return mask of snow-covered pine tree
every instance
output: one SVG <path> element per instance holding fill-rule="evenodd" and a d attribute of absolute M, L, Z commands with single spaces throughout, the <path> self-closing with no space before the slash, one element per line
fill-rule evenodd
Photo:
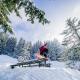
<path fill-rule="evenodd" d="M 0 32 L 0 54 L 5 54 L 5 48 L 8 37 L 8 35 L 2 32 Z"/>
<path fill-rule="evenodd" d="M 27 44 L 24 39 L 23 41 L 22 37 L 19 41 L 19 42 L 16 47 L 15 51 L 16 57 L 17 57 L 19 62 L 27 62 L 25 61 L 30 60 L 30 54 L 31 50 L 30 52 L 31 48 L 31 42 L 27 42 Z"/>
<path fill-rule="evenodd" d="M 7 42 L 6 42 L 5 53 L 12 57 L 13 57 L 14 53 L 14 50 L 16 46 L 17 41 L 16 38 L 12 37 L 11 37 L 9 38 L 8 38 Z"/>
<path fill-rule="evenodd" d="M 26 60 L 30 60 L 31 58 L 31 50 L 32 46 L 31 42 L 27 42 L 27 44 L 25 46 L 25 52 Z"/>
<path fill-rule="evenodd" d="M 71 18 L 67 19 L 66 23 L 67 25 L 65 28 L 65 29 L 62 34 L 66 35 L 64 37 L 63 45 L 67 47 L 68 51 L 68 58 L 70 59 L 77 60 L 75 59 L 80 59 L 80 20 L 78 20 L 78 19 L 74 17 L 75 18 Z"/>
<path fill-rule="evenodd" d="M 51 60 L 57 60 L 60 56 L 63 50 L 63 48 L 61 44 L 59 43 L 57 39 L 52 40 L 54 41 L 49 41 L 47 42 L 48 46 L 48 55 Z"/>
<path fill-rule="evenodd" d="M 24 50 L 25 40 L 24 40 L 21 38 L 16 46 L 15 50 L 14 57 L 19 58 L 24 52 Z"/>
<path fill-rule="evenodd" d="M 29 42 L 28 41 L 26 45 L 26 42 L 22 50 L 22 52 L 18 57 L 18 61 L 21 62 L 26 62 L 26 61 L 31 59 L 30 54 L 31 56 L 31 43 Z"/>

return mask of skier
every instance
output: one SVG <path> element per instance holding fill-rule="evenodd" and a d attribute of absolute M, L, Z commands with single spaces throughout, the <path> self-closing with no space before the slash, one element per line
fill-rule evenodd
<path fill-rule="evenodd" d="M 40 52 L 40 55 L 45 56 L 43 57 L 47 58 L 48 48 L 47 47 L 47 43 L 44 44 L 44 45 L 39 48 Z"/>
<path fill-rule="evenodd" d="M 47 56 L 48 51 L 47 44 L 46 42 L 44 45 L 40 47 L 38 53 L 37 51 L 36 58 L 38 59 L 45 58 L 47 60 L 48 59 Z"/>

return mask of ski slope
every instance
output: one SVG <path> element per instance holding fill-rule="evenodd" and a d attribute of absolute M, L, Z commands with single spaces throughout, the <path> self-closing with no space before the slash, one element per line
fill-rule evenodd
<path fill-rule="evenodd" d="M 3 66 L 1 67 L 0 68 L 0 80 L 80 80 L 80 72 L 77 70 L 72 69 L 68 68 L 66 68 L 65 64 L 61 62 L 54 61 L 50 63 L 53 65 L 49 68 L 45 67 L 39 67 L 41 68 L 37 67 L 34 67 L 20 68 L 19 67 L 12 69 L 9 68 L 9 66 L 5 66 L 3 63 Z M 14 63 L 14 62 L 18 62 L 14 59 L 9 58 L 8 56 L 8 60 L 10 59 L 10 61 Z M 1 66 L 1 62 L 2 61 L 4 62 L 5 64 L 5 61 L 2 60 L 0 59 L 1 60 L 0 63 Z M 2 57 L 3 60 L 4 58 L 7 59 L 6 57 L 5 55 L 3 59 Z M 9 63 L 9 61 L 7 63 L 7 60 L 6 61 L 6 64 Z M 3 67 L 4 66 L 4 69 Z"/>

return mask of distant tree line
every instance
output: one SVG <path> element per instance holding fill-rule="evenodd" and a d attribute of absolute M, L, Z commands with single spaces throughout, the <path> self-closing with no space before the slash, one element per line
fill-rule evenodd
<path fill-rule="evenodd" d="M 35 57 L 35 52 L 36 54 L 38 50 L 39 52 L 39 49 L 42 43 L 41 41 L 38 41 L 32 45 L 32 43 L 28 41 L 29 42 L 26 41 L 22 38 L 21 37 L 19 41 L 16 41 L 18 40 L 14 37 L 8 37 L 10 36 L 2 32 L 0 32 L 0 54 L 4 54 L 18 59 L 20 61 L 25 61 L 30 59 L 34 59 Z M 48 50 L 49 50 L 47 54 L 50 59 L 53 60 L 57 60 L 60 56 L 63 51 L 63 47 L 62 46 L 58 41 L 59 40 L 54 39 L 53 41 L 45 41 L 47 42 Z"/>

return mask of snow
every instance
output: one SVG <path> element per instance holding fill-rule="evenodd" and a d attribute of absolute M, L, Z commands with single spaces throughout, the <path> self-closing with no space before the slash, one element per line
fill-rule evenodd
<path fill-rule="evenodd" d="M 70 61 L 66 62 L 69 67 L 75 69 L 80 70 L 80 61 Z"/>
<path fill-rule="evenodd" d="M 7 56 L 3 55 L 1 55 L 0 58 L 0 66 L 1 66 L 0 69 L 0 80 L 80 80 L 80 72 L 77 70 L 71 69 L 66 67 L 65 63 L 64 62 L 60 62 L 54 61 L 50 63 L 52 64 L 50 68 L 48 67 L 39 67 L 41 68 L 37 67 L 25 67 L 27 68 L 23 67 L 25 68 L 19 67 L 17 67 L 13 69 L 11 69 L 5 66 L 7 65 L 4 64 L 10 64 L 8 63 L 13 64 L 17 62 L 17 60 Z M 5 69 L 2 68 L 5 67 Z M 2 64 L 2 67 L 1 65 Z"/>
<path fill-rule="evenodd" d="M 14 64 L 18 62 L 17 59 L 12 58 L 6 55 L 0 55 L 0 68 L 5 68 L 11 65 L 12 64 Z"/>

